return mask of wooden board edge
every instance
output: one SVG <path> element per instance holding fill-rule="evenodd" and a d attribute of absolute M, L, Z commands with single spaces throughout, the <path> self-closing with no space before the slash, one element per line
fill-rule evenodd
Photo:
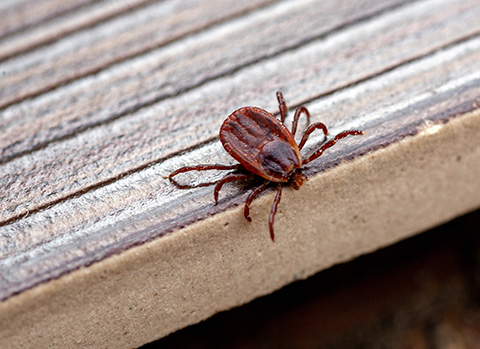
<path fill-rule="evenodd" d="M 237 306 L 274 291 L 295 280 L 305 278 L 332 265 L 391 244 L 479 207 L 480 177 L 480 109 L 470 113 L 459 116 L 446 123 L 424 125 L 417 134 L 333 168 L 310 179 L 299 191 L 285 190 L 277 219 L 276 242 L 272 243 L 268 235 L 267 218 L 274 193 L 262 196 L 252 206 L 252 224 L 244 220 L 241 205 L 163 237 L 133 248 L 14 296 L 0 303 L 0 335 L 6 347 L 31 346 L 138 346 L 200 321 L 220 311 Z"/>

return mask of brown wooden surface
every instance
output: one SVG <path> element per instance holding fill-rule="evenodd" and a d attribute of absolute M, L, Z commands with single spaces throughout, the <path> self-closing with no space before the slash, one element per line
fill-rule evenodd
<path fill-rule="evenodd" d="M 220 204 L 212 208 L 212 188 L 179 191 L 162 177 L 184 164 L 232 162 L 218 142 L 218 128 L 226 115 L 242 105 L 254 105 L 276 112 L 275 90 L 282 90 L 291 109 L 301 104 L 309 106 L 313 121 L 325 122 L 333 135 L 346 128 L 360 128 L 368 135 L 343 142 L 308 166 L 308 176 L 322 171 L 346 159 L 355 157 L 421 131 L 430 125 L 445 122 L 459 114 L 477 108 L 480 103 L 480 3 L 476 1 L 312 1 L 210 1 L 205 2 L 131 1 L 131 8 L 112 8 L 110 2 L 90 3 L 58 9 L 53 18 L 63 24 L 60 37 L 52 36 L 51 18 L 39 11 L 22 12 L 22 22 L 1 27 L 0 64 L 0 187 L 0 300 L 133 246 L 160 236 L 239 203 L 244 199 L 244 189 L 236 185 L 222 191 Z M 9 3 L 0 13 L 21 13 L 25 2 Z M 82 18 L 89 13 L 97 13 L 93 24 Z M 198 179 L 205 182 L 214 175 L 202 174 Z M 22 42 L 30 42 L 31 48 L 22 46 Z M 320 138 L 313 137 L 307 148 Z M 69 27 L 72 17 L 76 27 Z"/>

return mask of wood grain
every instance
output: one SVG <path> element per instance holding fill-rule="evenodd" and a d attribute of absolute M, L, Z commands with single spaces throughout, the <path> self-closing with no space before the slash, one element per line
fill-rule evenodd
<path fill-rule="evenodd" d="M 13 18 L 8 17 L 9 11 L 3 11 L 2 14 L 6 16 L 4 24 L 10 25 L 10 29 L 17 28 L 15 32 L 6 36 L 4 40 L 0 40 L 0 61 L 5 60 L 34 49 L 46 44 L 50 44 L 61 39 L 67 35 L 94 26 L 103 21 L 120 16 L 150 3 L 153 0 L 131 0 L 127 2 L 119 1 L 81 1 L 69 2 L 54 0 L 37 2 L 33 3 L 33 9 L 31 2 L 25 2 L 25 8 L 16 5 L 10 12 L 14 13 Z M 12 18 L 22 21 L 11 22 Z M 45 16 L 38 16 L 46 11 Z"/>
<path fill-rule="evenodd" d="M 0 66 L 1 70 L 7 72 L 0 83 L 0 89 L 4 92 L 0 96 L 0 109 L 26 98 L 35 96 L 48 91 L 60 85 L 87 75 L 95 74 L 111 65 L 146 52 L 207 26 L 245 12 L 253 7 L 268 3 L 268 0 L 250 0 L 241 2 L 230 0 L 228 1 L 214 1 L 203 4 L 196 1 L 185 2 L 169 1 L 156 3 L 130 11 L 124 16 L 105 21 L 100 25 L 86 29 L 46 47 L 41 47 L 20 57 L 13 57 Z M 93 9 L 87 13 L 90 19 Z M 97 11 L 106 10 L 108 6 Z M 178 24 L 187 23 L 183 27 Z"/>
<path fill-rule="evenodd" d="M 321 95 L 389 69 L 394 65 L 427 53 L 439 48 L 439 41 L 448 46 L 452 40 L 460 40 L 478 30 L 472 7 L 466 5 L 462 8 L 465 20 L 459 14 L 458 18 L 465 23 L 464 31 L 438 30 L 438 21 L 429 18 L 434 5 L 409 8 L 411 17 L 406 21 L 403 9 L 375 19 L 359 28 L 356 36 L 349 31 L 342 31 L 331 37 L 301 47 L 270 60 L 250 66 L 241 71 L 203 85 L 199 88 L 159 102 L 129 114 L 125 117 L 89 129 L 62 142 L 52 143 L 34 154 L 42 158 L 42 163 L 31 163 L 29 155 L 16 158 L 3 166 L 7 179 L 4 185 L 9 191 L 20 192 L 16 198 L 0 196 L 0 203 L 5 203 L 6 208 L 0 216 L 4 222 L 22 215 L 27 211 L 38 210 L 82 190 L 107 182 L 135 168 L 146 166 L 153 161 L 160 161 L 185 149 L 211 140 L 216 137 L 223 118 L 236 108 L 246 104 L 261 106 L 269 110 L 276 110 L 275 89 L 284 90 L 289 103 L 295 105 L 315 98 L 312 92 L 299 96 L 293 92 L 302 86 Z M 37 117 L 33 124 L 24 122 L 13 130 L 7 129 L 4 134 L 26 136 L 27 128 L 38 131 L 32 135 L 37 140 L 44 134 L 35 123 L 50 125 L 50 120 L 59 119 L 63 116 L 68 118 L 76 113 L 72 110 L 63 110 L 57 105 L 57 111 L 47 113 L 47 120 Z M 366 49 L 363 55 L 354 55 L 358 47 L 359 36 L 365 34 L 361 30 L 368 31 L 373 22 L 378 28 L 378 32 L 371 32 L 372 45 L 383 45 L 388 47 L 383 49 L 397 55 L 394 59 L 387 55 L 381 63 L 379 57 Z M 73 94 L 74 99 L 91 97 L 87 102 L 92 103 L 98 95 L 95 88 L 99 86 L 106 94 L 113 91 L 93 80 L 84 89 Z M 124 95 L 131 100 L 128 91 L 135 90 L 139 84 L 150 86 L 143 78 L 133 79 L 133 86 L 127 82 L 120 84 L 119 89 L 111 94 L 116 104 Z M 423 45 L 416 41 L 418 26 L 430 23 L 431 37 L 422 38 Z M 108 108 L 94 115 L 112 115 L 117 105 L 107 106 L 99 100 L 95 105 Z M 26 191 L 19 188 L 39 188 L 48 180 L 49 192 L 39 195 L 39 191 Z M 51 173 L 53 161 L 55 170 L 72 174 L 67 178 L 59 177 Z M 77 120 L 64 120 L 57 128 L 63 129 Z M 297 69 L 279 74 L 283 66 L 296 66 Z M 30 178 L 14 177 L 19 170 L 30 174 Z M 344 80 L 338 78 L 339 71 L 349 72 Z M 406 41 L 396 41 L 400 31 L 404 33 Z M 266 73 L 267 67 L 275 64 L 277 68 Z M 11 120 L 18 120 L 6 111 L 5 115 Z M 180 76 L 180 70 L 175 70 L 172 76 Z M 46 135 L 54 133 L 53 129 L 47 129 Z M 121 72 L 133 70 L 122 67 Z M 422 9 L 424 18 L 418 16 Z M 93 95 L 89 95 L 87 90 L 93 90 Z M 480 13 L 480 5 L 474 8 Z M 75 108 L 70 103 L 67 108 Z M 252 88 L 244 90 L 250 84 Z M 149 96 L 144 90 L 143 96 Z"/>
<path fill-rule="evenodd" d="M 214 27 L 178 42 L 165 46 L 132 60 L 116 65 L 97 75 L 77 80 L 60 89 L 5 109 L 3 113 L 4 119 L 1 126 L 4 136 L 0 136 L 0 162 L 4 162 L 23 153 L 46 146 L 49 142 L 70 137 L 78 132 L 127 115 L 167 98 L 172 97 L 219 77 L 230 74 L 244 66 L 266 59 L 275 54 L 322 36 L 357 19 L 370 16 L 390 5 L 397 5 L 395 1 L 387 2 L 375 0 L 370 0 L 355 7 L 342 1 L 342 7 L 334 1 L 324 2 L 321 7 L 310 8 L 313 2 L 283 3 L 257 11 L 246 17 Z M 40 84 L 58 84 L 63 82 L 65 70 L 77 73 L 84 68 L 76 67 L 58 66 L 61 62 L 56 61 L 55 67 L 49 64 L 50 52 L 45 51 L 32 54 L 41 63 L 39 67 L 35 66 L 30 73 L 24 71 L 23 65 L 17 60 L 0 64 L 0 70 L 12 72 L 0 84 L 11 89 L 0 93 L 0 106 L 11 103 L 10 95 L 19 98 L 17 90 L 37 92 L 46 89 L 31 79 L 38 79 Z M 75 45 L 65 59 L 74 64 L 84 64 L 88 70 L 93 65 L 97 66 L 102 59 L 89 60 L 78 54 Z M 112 56 L 110 38 L 108 36 L 95 47 L 103 49 L 106 56 Z M 225 50 L 225 45 L 235 43 L 234 49 Z M 336 7 L 335 16 L 324 16 Z M 89 56 L 93 48 L 88 46 L 84 53 Z M 121 46 L 116 52 L 124 56 L 124 50 Z M 304 20 L 305 11 L 309 16 L 309 21 Z M 152 38 L 142 45 L 151 45 Z M 43 75 L 38 76 L 38 69 L 42 69 Z M 98 29 L 107 30 L 108 25 Z M 168 37 L 178 35 L 176 31 Z M 66 53 L 58 52 L 55 57 Z M 318 24 L 318 18 L 325 19 Z M 258 23 L 252 28 L 252 22 Z M 102 54 L 97 50 L 97 57 Z M 87 37 L 97 37 L 91 34 Z"/>
<path fill-rule="evenodd" d="M 478 107 L 480 92 L 480 4 L 475 0 L 459 2 L 453 0 L 408 2 L 367 0 L 356 2 L 243 2 L 209 1 L 205 10 L 220 6 L 218 11 L 172 30 L 174 21 L 162 24 L 171 31 L 162 33 L 156 16 L 176 14 L 193 18 L 198 12 L 194 2 L 182 9 L 166 7 L 168 2 L 153 3 L 72 33 L 51 44 L 34 48 L 0 64 L 0 70 L 9 73 L 0 83 L 0 131 L 1 162 L 0 169 L 0 300 L 133 246 L 158 237 L 240 203 L 244 200 L 246 187 L 232 185 L 222 191 L 219 205 L 212 207 L 212 187 L 179 191 L 162 177 L 182 165 L 202 163 L 233 163 L 218 142 L 218 129 L 225 116 L 242 105 L 254 105 L 273 111 L 277 110 L 274 92 L 282 89 L 291 109 L 303 103 L 310 109 L 313 121 L 323 121 L 333 134 L 347 128 L 358 128 L 367 132 L 367 136 L 349 138 L 309 165 L 307 174 L 311 176 L 344 161 L 390 144 Z M 183 176 L 182 180 L 208 181 L 219 176 L 213 173 L 196 176 Z M 134 23 L 120 32 L 113 23 Z M 122 33 L 130 34 L 114 44 L 110 41 Z M 307 151 L 320 139 L 312 135 Z"/>
<path fill-rule="evenodd" d="M 26 0 L 20 0 L 16 1 L 2 1 L 0 5 L 0 39 L 8 38 L 13 33 L 25 30 L 29 27 L 37 25 L 41 23 L 77 10 L 86 5 L 92 4 L 95 0 L 81 0 L 73 2 L 57 0 L 49 0 L 34 2 Z"/>

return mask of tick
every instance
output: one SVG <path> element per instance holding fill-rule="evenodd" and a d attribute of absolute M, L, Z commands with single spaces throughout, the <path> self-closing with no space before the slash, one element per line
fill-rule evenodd
<path fill-rule="evenodd" d="M 277 191 L 271 210 L 269 218 L 269 225 L 270 237 L 274 242 L 274 220 L 281 197 L 283 184 L 291 185 L 296 191 L 308 179 L 302 172 L 302 166 L 314 160 L 323 154 L 325 150 L 331 147 L 339 140 L 350 135 L 362 135 L 363 131 L 355 130 L 344 131 L 327 141 L 328 129 L 323 123 L 317 122 L 309 125 L 306 129 L 299 144 L 294 139 L 299 119 L 302 113 L 306 116 L 308 125 L 310 121 L 310 114 L 306 107 L 301 106 L 296 109 L 293 120 L 291 133 L 284 123 L 288 111 L 282 92 L 277 92 L 276 96 L 279 104 L 280 120 L 270 113 L 260 108 L 248 106 L 240 108 L 227 117 L 220 129 L 219 136 L 224 149 L 240 164 L 232 165 L 213 164 L 182 167 L 171 173 L 168 177 L 173 184 L 182 189 L 216 184 L 214 190 L 214 201 L 216 206 L 218 199 L 218 194 L 224 184 L 238 180 L 249 180 L 258 177 L 263 178 L 263 183 L 252 190 L 246 198 L 244 209 L 244 215 L 248 222 L 252 222 L 249 214 L 250 205 L 255 197 L 272 183 L 276 185 Z M 204 171 L 206 170 L 235 170 L 217 182 L 207 183 L 194 186 L 180 184 L 172 178 L 181 173 L 192 171 Z M 317 150 L 308 156 L 303 157 L 300 152 L 304 146 L 310 134 L 317 129 L 323 131 L 325 138 Z"/>

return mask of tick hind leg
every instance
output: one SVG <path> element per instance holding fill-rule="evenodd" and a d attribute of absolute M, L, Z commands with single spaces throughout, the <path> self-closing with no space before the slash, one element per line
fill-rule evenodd
<path fill-rule="evenodd" d="M 274 227 L 273 229 L 274 222 L 274 218 L 277 212 L 277 208 L 279 203 L 281 199 L 282 190 L 282 186 L 279 182 L 277 185 L 277 193 L 275 197 L 274 201 L 272 205 L 271 212 L 269 218 L 269 227 L 271 240 L 274 242 Z"/>
<path fill-rule="evenodd" d="M 275 237 L 274 234 L 274 219 L 277 212 L 277 208 L 279 203 L 280 203 L 282 191 L 283 186 L 279 183 L 277 183 L 277 193 L 274 200 L 269 217 L 269 228 L 271 240 L 274 242 Z M 250 205 L 255 197 L 261 192 L 266 189 L 270 182 L 266 181 L 261 185 L 250 192 L 245 202 L 244 213 L 245 218 L 251 223 L 251 219 L 249 215 L 249 209 Z"/>
<path fill-rule="evenodd" d="M 201 187 L 213 185 L 219 181 L 202 183 L 194 185 L 182 184 L 178 183 L 173 177 L 179 174 L 191 171 L 195 171 L 218 170 L 239 170 L 244 168 L 240 164 L 234 165 L 228 165 L 214 164 L 212 165 L 206 165 L 188 166 L 180 168 L 170 174 L 169 176 L 165 177 L 169 179 L 171 183 L 173 183 L 177 188 L 181 189 L 185 189 Z"/>
<path fill-rule="evenodd" d="M 252 179 L 254 175 L 252 174 L 231 174 L 226 176 L 217 183 L 214 190 L 214 204 L 215 206 L 218 202 L 218 196 L 219 192 L 224 184 L 234 181 L 239 180 L 247 180 Z"/>

